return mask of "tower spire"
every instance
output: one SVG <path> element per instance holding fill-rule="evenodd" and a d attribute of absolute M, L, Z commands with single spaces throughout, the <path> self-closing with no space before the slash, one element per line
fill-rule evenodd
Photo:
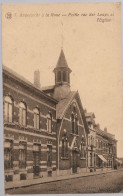
<path fill-rule="evenodd" d="M 63 34 L 63 22 L 61 20 L 61 49 L 63 49 L 63 43 L 64 39 Z"/>
<path fill-rule="evenodd" d="M 55 99 L 60 100 L 64 98 L 69 94 L 70 90 L 70 76 L 71 70 L 68 66 L 63 50 L 62 48 L 61 51 L 58 61 L 54 70 L 53 70 L 55 74 L 55 82 L 54 97 Z"/>

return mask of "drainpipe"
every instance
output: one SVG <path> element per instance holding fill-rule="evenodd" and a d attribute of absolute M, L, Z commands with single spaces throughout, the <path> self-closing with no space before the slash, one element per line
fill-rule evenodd
<path fill-rule="evenodd" d="M 58 162 L 57 175 L 59 175 L 59 159 L 60 161 L 59 156 L 59 139 L 62 126 L 64 118 L 63 120 L 63 117 L 61 123 L 58 134 L 57 135 L 57 142 L 58 140 L 57 144 L 58 148 L 57 160 Z"/>
<path fill-rule="evenodd" d="M 86 148 L 86 171 L 87 173 L 88 163 L 88 133 L 87 135 L 86 139 L 87 137 Z"/>

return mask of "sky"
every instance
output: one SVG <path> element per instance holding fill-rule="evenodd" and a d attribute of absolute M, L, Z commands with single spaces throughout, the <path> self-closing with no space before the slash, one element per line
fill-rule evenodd
<path fill-rule="evenodd" d="M 123 126 L 123 109 L 122 100 L 123 96 L 122 81 L 122 73 L 121 30 L 121 10 L 120 3 L 74 3 L 64 4 L 61 3 L 57 4 L 23 4 L 3 5 L 2 10 L 2 60 L 3 64 L 15 71 L 33 83 L 33 75 L 35 70 L 40 69 L 41 86 L 54 85 L 54 75 L 53 70 L 56 66 L 61 49 L 62 46 L 68 65 L 72 71 L 71 76 L 71 90 L 78 90 L 80 95 L 83 106 L 89 112 L 94 112 L 96 117 L 95 121 L 100 124 L 101 128 L 107 127 L 109 133 L 115 134 L 115 137 L 118 141 L 118 156 L 123 158 L 123 132 L 122 134 Z"/>

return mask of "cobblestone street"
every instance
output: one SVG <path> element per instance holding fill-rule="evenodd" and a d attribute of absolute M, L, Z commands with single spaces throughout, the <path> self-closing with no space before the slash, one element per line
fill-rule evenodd
<path fill-rule="evenodd" d="M 89 176 L 85 177 L 77 178 L 55 182 L 47 183 L 43 184 L 35 185 L 28 187 L 9 190 L 6 191 L 7 194 L 56 194 L 75 193 L 118 193 L 122 191 L 123 189 L 123 170 L 118 170 L 120 171 L 114 172 L 93 176 Z"/>

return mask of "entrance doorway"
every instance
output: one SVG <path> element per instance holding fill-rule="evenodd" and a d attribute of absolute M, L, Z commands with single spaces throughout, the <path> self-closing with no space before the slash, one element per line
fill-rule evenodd
<path fill-rule="evenodd" d="M 72 152 L 72 171 L 73 173 L 77 173 L 77 152 L 78 151 L 74 150 Z"/>
<path fill-rule="evenodd" d="M 33 169 L 34 177 L 38 177 L 40 172 L 40 145 L 36 144 L 34 144 L 33 149 Z"/>

